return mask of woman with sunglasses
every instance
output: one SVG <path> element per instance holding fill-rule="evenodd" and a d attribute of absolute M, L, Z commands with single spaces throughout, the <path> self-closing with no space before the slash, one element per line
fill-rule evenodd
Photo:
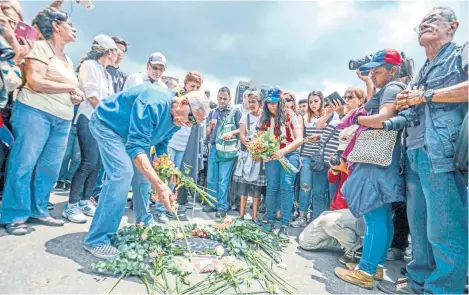
<path fill-rule="evenodd" d="M 302 144 L 303 140 L 302 130 L 298 122 L 296 114 L 285 108 L 283 100 L 281 99 L 282 93 L 280 89 L 275 87 L 268 90 L 263 108 L 259 125 L 259 131 L 262 132 L 272 129 L 274 136 L 281 139 L 280 150 L 274 154 L 271 158 L 265 161 L 265 166 L 267 185 L 266 199 L 268 224 L 264 226 L 264 230 L 268 231 L 272 231 L 275 224 L 277 207 L 281 209 L 281 225 L 279 234 L 283 236 L 288 236 L 288 227 L 292 213 L 294 194 L 295 173 L 282 168 L 278 160 L 284 157 L 295 167 L 299 167 L 299 155 L 297 149 Z"/>
<path fill-rule="evenodd" d="M 324 129 L 316 127 L 320 120 L 326 121 L 326 123 L 338 118 L 337 114 L 326 112 L 324 105 L 324 96 L 322 92 L 318 91 L 312 91 L 308 96 L 308 107 L 306 115 L 302 118 L 303 132 L 304 134 L 303 145 L 300 152 L 302 166 L 299 175 L 300 179 L 299 206 L 299 217 L 290 225 L 293 227 L 305 227 L 308 223 L 307 214 L 311 205 L 312 209 L 311 220 L 315 219 L 324 211 L 328 209 L 329 205 L 328 197 L 327 193 L 328 189 L 328 183 L 327 178 L 328 166 L 326 165 L 319 171 L 312 170 L 311 163 L 313 155 L 320 153 L 321 149 L 321 143 L 316 142 L 320 139 Z"/>
<path fill-rule="evenodd" d="M 80 148 L 81 160 L 80 164 L 72 179 L 69 200 L 62 213 L 63 217 L 74 223 L 84 223 L 88 220 L 85 215 L 93 217 L 97 208 L 90 200 L 94 186 L 97 180 L 99 170 L 101 166 L 101 159 L 96 141 L 91 134 L 89 127 L 89 122 L 94 111 L 101 100 L 114 94 L 112 78 L 106 70 L 106 66 L 115 64 L 118 57 L 118 49 L 112 38 L 106 35 L 99 35 L 95 37 L 91 50 L 87 55 L 79 68 L 79 75 L 80 87 L 84 92 L 86 99 L 80 106 L 77 113 L 75 121 Z"/>
<path fill-rule="evenodd" d="M 66 149 L 70 129 L 74 112 L 73 106 L 83 101 L 83 93 L 80 89 L 71 60 L 64 53 L 65 46 L 76 40 L 76 31 L 71 24 L 67 14 L 51 8 L 47 8 L 40 12 L 33 21 L 33 25 L 37 26 L 45 40 L 34 42 L 31 52 L 25 56 L 26 65 L 24 70 L 27 82 L 18 95 L 13 107 L 11 122 L 16 141 L 11 150 L 8 165 L 2 205 L 2 213 L 0 223 L 6 224 L 7 232 L 14 235 L 23 235 L 28 233 L 27 220 L 49 226 L 63 226 L 64 222 L 53 218 L 49 215 L 47 206 L 51 190 L 58 177 L 62 160 Z"/>

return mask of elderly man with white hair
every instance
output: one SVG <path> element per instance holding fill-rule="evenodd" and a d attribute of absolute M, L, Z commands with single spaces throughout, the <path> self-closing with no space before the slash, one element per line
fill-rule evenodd
<path fill-rule="evenodd" d="M 468 250 L 467 171 L 461 171 L 454 162 L 458 137 L 462 135 L 461 128 L 468 109 L 468 43 L 459 46 L 452 42 L 459 23 L 453 10 L 447 7 L 435 7 L 423 19 L 416 29 L 420 45 L 425 49 L 427 60 L 417 76 L 411 83 L 411 89 L 402 91 L 396 98 L 396 107 L 401 111 L 411 107 L 419 121 L 419 125 L 407 124 L 405 173 L 408 220 L 411 234 L 414 259 L 406 267 L 406 278 L 400 279 L 395 284 L 390 282 L 382 282 L 378 288 L 387 293 L 400 293 L 461 294 L 465 286 L 468 268 Z"/>
<path fill-rule="evenodd" d="M 84 240 L 84 247 L 96 257 L 104 259 L 115 258 L 119 251 L 110 244 L 110 238 L 118 229 L 122 217 L 124 213 L 127 200 L 128 188 L 132 185 L 134 198 L 142 204 L 134 204 L 134 210 L 136 217 L 136 222 L 148 226 L 153 223 L 152 216 L 147 214 L 150 185 L 155 189 L 157 201 L 164 205 L 168 211 L 172 211 L 172 204 L 176 201 L 176 197 L 165 183 L 158 177 L 149 159 L 150 147 L 155 146 L 157 156 L 168 153 L 168 143 L 174 133 L 184 126 L 190 126 L 200 123 L 207 117 L 209 110 L 209 101 L 203 92 L 196 91 L 177 97 L 174 92 L 160 86 L 145 84 L 122 91 L 101 101 L 94 113 L 90 122 L 91 133 L 98 143 L 107 179 L 103 186 L 97 209 L 89 232 Z"/>

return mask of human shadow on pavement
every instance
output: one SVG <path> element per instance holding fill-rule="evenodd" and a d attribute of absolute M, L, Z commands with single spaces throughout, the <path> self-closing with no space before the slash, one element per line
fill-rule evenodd
<path fill-rule="evenodd" d="M 46 242 L 45 247 L 47 252 L 52 254 L 70 259 L 81 266 L 80 272 L 92 275 L 96 281 L 100 281 L 104 280 L 108 277 L 118 278 L 119 277 L 109 274 L 105 274 L 99 273 L 93 270 L 92 265 L 94 263 L 100 261 L 100 259 L 93 256 L 83 248 L 83 241 L 87 233 L 85 232 L 81 232 L 77 233 L 71 233 L 57 237 Z M 140 283 L 139 279 L 135 277 L 126 277 L 125 280 Z"/>

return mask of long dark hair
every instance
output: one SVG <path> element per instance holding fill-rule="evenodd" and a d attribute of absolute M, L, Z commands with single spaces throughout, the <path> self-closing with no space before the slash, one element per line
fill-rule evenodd
<path fill-rule="evenodd" d="M 312 96 L 318 96 L 320 99 L 321 103 L 319 112 L 322 114 L 324 109 L 324 96 L 322 92 L 314 90 L 308 94 L 307 103 L 308 104 L 307 111 L 308 123 L 310 123 L 313 116 L 314 115 L 312 109 L 311 111 L 310 105 L 309 103 Z"/>
<path fill-rule="evenodd" d="M 274 120 L 276 126 L 281 126 L 285 124 L 286 119 L 286 115 L 284 109 L 284 102 L 281 98 L 277 104 L 277 112 L 276 116 Z M 272 115 L 269 109 L 268 108 L 268 103 L 264 101 L 260 122 L 261 129 L 265 129 L 268 123 L 271 121 Z M 270 126 L 273 127 L 275 126 Z"/>

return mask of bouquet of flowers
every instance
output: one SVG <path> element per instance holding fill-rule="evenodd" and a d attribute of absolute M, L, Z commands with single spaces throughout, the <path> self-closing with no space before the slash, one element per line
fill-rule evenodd
<path fill-rule="evenodd" d="M 168 154 L 165 154 L 160 156 L 153 161 L 153 165 L 155 170 L 158 175 L 165 183 L 169 183 L 170 178 L 175 176 L 179 179 L 179 183 L 176 190 L 183 186 L 192 191 L 198 193 L 201 197 L 203 201 L 207 202 L 209 206 L 214 206 L 212 202 L 216 202 L 216 199 L 210 195 L 207 191 L 207 189 L 195 183 L 194 179 L 188 176 L 190 171 L 191 167 L 185 164 L 184 165 L 184 173 L 175 167 Z"/>
<path fill-rule="evenodd" d="M 269 158 L 280 149 L 280 145 L 281 137 L 277 138 L 273 133 L 272 128 L 270 128 L 266 131 L 259 135 L 255 134 L 252 134 L 252 139 L 248 147 L 247 147 L 249 152 L 252 156 L 255 161 L 265 160 Z M 297 174 L 300 171 L 295 167 L 284 157 L 279 160 L 280 165 L 288 172 L 292 171 Z"/>

